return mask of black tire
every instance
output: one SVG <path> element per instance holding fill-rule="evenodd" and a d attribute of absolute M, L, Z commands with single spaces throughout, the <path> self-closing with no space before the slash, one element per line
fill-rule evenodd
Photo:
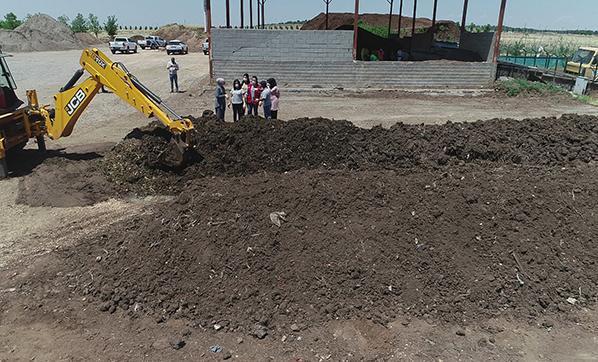
<path fill-rule="evenodd" d="M 167 55 L 171 55 L 171 52 L 169 51 L 167 51 Z"/>
<path fill-rule="evenodd" d="M 8 166 L 6 160 L 6 158 L 2 158 L 4 159 L 0 159 L 0 179 L 4 179 L 8 177 Z"/>
<path fill-rule="evenodd" d="M 135 47 L 133 52 L 136 54 L 138 53 L 138 51 L 137 47 Z"/>
<path fill-rule="evenodd" d="M 146 47 L 145 46 L 141 46 L 141 47 L 144 51 Z"/>
<path fill-rule="evenodd" d="M 111 50 L 112 54 L 116 54 L 116 50 L 112 49 Z"/>

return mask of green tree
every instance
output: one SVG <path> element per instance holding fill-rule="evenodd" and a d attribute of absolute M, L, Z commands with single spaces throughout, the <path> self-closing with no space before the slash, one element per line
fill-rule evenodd
<path fill-rule="evenodd" d="M 97 16 L 93 14 L 90 13 L 88 16 L 89 31 L 92 32 L 98 39 L 98 34 L 101 32 L 102 28 Z"/>
<path fill-rule="evenodd" d="M 108 16 L 107 20 L 104 24 L 104 29 L 108 34 L 111 37 L 113 37 L 117 34 L 118 30 L 118 21 L 116 17 L 114 16 Z"/>
<path fill-rule="evenodd" d="M 71 23 L 71 30 L 76 33 L 84 33 L 89 31 L 89 25 L 87 19 L 80 13 L 78 13 Z"/>
<path fill-rule="evenodd" d="M 62 15 L 57 18 L 57 19 L 59 22 L 70 28 L 70 19 L 69 17 L 65 15 Z"/>
<path fill-rule="evenodd" d="M 4 20 L 0 20 L 0 28 L 5 29 L 12 30 L 16 28 L 22 24 L 22 21 L 18 20 L 17 16 L 14 13 L 10 12 L 5 15 Z"/>

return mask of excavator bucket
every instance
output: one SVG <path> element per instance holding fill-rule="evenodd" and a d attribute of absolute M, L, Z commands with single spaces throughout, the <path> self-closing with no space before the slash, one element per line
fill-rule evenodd
<path fill-rule="evenodd" d="M 188 153 L 186 145 L 180 141 L 177 140 L 173 137 L 166 148 L 159 156 L 158 159 L 161 164 L 166 167 L 176 169 L 185 167 L 187 165 L 188 157 L 187 155 Z"/>
<path fill-rule="evenodd" d="M 168 168 L 177 169 L 184 168 L 198 159 L 198 157 L 193 144 L 190 138 L 187 134 L 176 134 L 171 137 L 166 148 L 158 155 L 158 162 L 163 166 Z"/>

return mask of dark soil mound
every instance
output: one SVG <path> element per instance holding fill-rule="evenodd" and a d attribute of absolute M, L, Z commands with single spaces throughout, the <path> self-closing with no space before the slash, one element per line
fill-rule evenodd
<path fill-rule="evenodd" d="M 354 24 L 354 13 L 329 13 L 328 25 L 328 29 L 332 30 L 345 29 L 352 29 Z M 437 39 L 457 40 L 460 35 L 460 30 L 455 22 L 448 20 L 437 20 L 438 30 Z M 371 26 L 387 28 L 389 18 L 388 14 L 365 13 L 359 15 L 359 20 Z M 326 17 L 325 13 L 321 13 L 304 24 L 301 29 L 304 30 L 326 30 Z M 415 23 L 416 29 L 429 29 L 432 25 L 432 20 L 428 18 L 416 18 Z M 411 30 L 413 25 L 413 17 L 402 16 L 401 21 L 401 29 L 407 29 Z M 392 15 L 391 31 L 395 32 L 399 24 L 399 15 Z"/>
<path fill-rule="evenodd" d="M 165 170 L 157 161 L 168 145 L 168 132 L 136 130 L 106 156 L 102 166 L 110 179 L 125 188 L 142 194 L 177 192 L 187 181 L 207 176 L 242 176 L 264 171 L 281 172 L 303 169 L 395 170 L 418 167 L 432 168 L 474 162 L 490 162 L 500 164 L 550 165 L 566 165 L 572 162 L 588 162 L 598 160 L 598 122 L 596 117 L 571 115 L 560 118 L 545 118 L 520 121 L 512 120 L 494 120 L 471 123 L 451 123 L 443 125 L 396 125 L 389 129 L 377 127 L 370 130 L 358 128 L 347 122 L 322 119 L 300 119 L 287 122 L 248 118 L 239 123 L 220 123 L 208 117 L 195 120 L 196 163 L 183 170 Z"/>
<path fill-rule="evenodd" d="M 76 292 L 93 298 L 101 310 L 121 309 L 134 316 L 147 312 L 159 321 L 171 318 L 187 318 L 208 329 L 217 323 L 227 331 L 253 331 L 256 322 L 269 328 L 271 334 L 284 333 L 292 322 L 308 327 L 311 323 L 339 319 L 370 319 L 384 324 L 403 314 L 450 322 L 469 323 L 488 317 L 511 316 L 535 319 L 546 314 L 552 315 L 596 302 L 598 235 L 594 211 L 598 188 L 595 167 L 586 165 L 576 169 L 506 166 L 496 169 L 474 164 L 443 170 L 403 173 L 392 171 L 305 171 L 196 179 L 171 203 L 155 208 L 150 214 L 134 218 L 63 253 L 68 285 L 76 286 Z M 274 211 L 288 214 L 279 228 L 270 220 Z"/>

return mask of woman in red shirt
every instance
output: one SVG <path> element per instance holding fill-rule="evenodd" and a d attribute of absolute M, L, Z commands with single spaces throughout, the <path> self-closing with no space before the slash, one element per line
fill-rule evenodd
<path fill-rule="evenodd" d="M 251 82 L 248 87 L 246 96 L 247 112 L 248 115 L 253 115 L 257 116 L 262 89 L 259 84 L 257 76 L 253 76 Z"/>

